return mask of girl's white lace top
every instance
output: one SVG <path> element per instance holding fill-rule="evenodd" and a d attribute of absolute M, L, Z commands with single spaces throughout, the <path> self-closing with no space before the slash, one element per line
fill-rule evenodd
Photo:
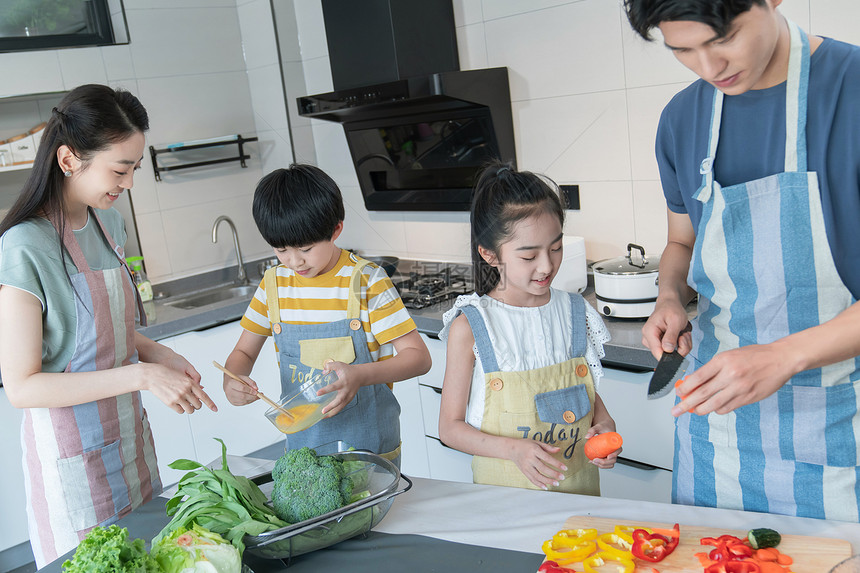
<path fill-rule="evenodd" d="M 458 297 L 453 307 L 443 315 L 443 328 L 438 335 L 446 343 L 450 325 L 463 306 L 473 306 L 478 309 L 485 321 L 501 372 L 537 369 L 569 360 L 572 333 L 570 297 L 567 292 L 551 288 L 551 297 L 548 303 L 539 307 L 517 307 L 500 302 L 487 295 L 480 296 L 475 293 Z M 598 312 L 586 301 L 586 331 L 587 340 L 585 358 L 591 370 L 596 390 L 603 373 L 600 359 L 605 355 L 603 344 L 610 340 L 610 336 Z M 466 420 L 472 426 L 480 429 L 484 406 L 484 373 L 476 345 L 472 350 L 476 358 L 473 374 Z"/>

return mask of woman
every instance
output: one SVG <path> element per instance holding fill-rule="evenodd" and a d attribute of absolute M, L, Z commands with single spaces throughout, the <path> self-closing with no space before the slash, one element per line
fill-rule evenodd
<path fill-rule="evenodd" d="M 111 204 L 132 185 L 133 173 L 142 161 L 149 116 L 136 97 L 128 92 L 99 85 L 83 85 L 69 92 L 51 113 L 30 175 L 19 197 L 0 226 L 0 369 L 10 404 L 23 410 L 22 437 L 30 542 L 39 568 L 75 547 L 93 526 L 110 524 L 159 493 L 161 488 L 151 433 L 139 392 L 146 389 L 177 412 L 193 413 L 205 403 L 214 412 L 217 408 L 200 386 L 200 375 L 183 357 L 135 332 L 135 312 L 145 321 L 138 294 L 125 263 L 122 246 L 126 238 L 123 220 Z"/>

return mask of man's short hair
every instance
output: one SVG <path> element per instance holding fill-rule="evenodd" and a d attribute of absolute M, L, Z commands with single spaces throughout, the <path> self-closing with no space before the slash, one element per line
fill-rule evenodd
<path fill-rule="evenodd" d="M 753 5 L 766 6 L 766 0 L 624 0 L 624 6 L 629 21 L 633 29 L 646 40 L 653 40 L 649 32 L 663 22 L 676 21 L 691 21 L 703 23 L 713 29 L 718 37 L 723 37 L 727 34 L 732 21 L 739 15 L 751 9 Z"/>

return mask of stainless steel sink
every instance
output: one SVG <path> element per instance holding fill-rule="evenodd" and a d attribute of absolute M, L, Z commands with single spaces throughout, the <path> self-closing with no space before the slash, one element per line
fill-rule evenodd
<path fill-rule="evenodd" d="M 256 291 L 257 285 L 226 285 L 176 297 L 171 300 L 165 301 L 165 305 L 183 309 L 193 309 L 202 307 L 221 302 L 233 300 L 250 299 Z"/>

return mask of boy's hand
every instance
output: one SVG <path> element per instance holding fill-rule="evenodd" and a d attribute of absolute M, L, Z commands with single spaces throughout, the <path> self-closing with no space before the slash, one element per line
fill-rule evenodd
<path fill-rule="evenodd" d="M 333 383 L 326 386 L 317 392 L 319 396 L 334 392 L 338 393 L 337 397 L 321 411 L 328 418 L 338 414 L 354 397 L 362 384 L 358 370 L 354 367 L 342 362 L 330 360 L 324 364 L 323 375 L 333 371 L 337 374 L 338 380 Z"/>
<path fill-rule="evenodd" d="M 257 393 L 259 391 L 255 382 L 249 377 L 240 375 L 240 377 L 248 383 L 251 387 L 241 383 L 231 378 L 225 374 L 223 378 L 223 390 L 228 400 L 232 405 L 239 406 L 243 406 L 258 400 Z"/>
<path fill-rule="evenodd" d="M 614 421 L 610 418 L 608 423 L 600 422 L 593 425 L 588 431 L 585 436 L 586 441 L 590 438 L 596 435 L 608 432 L 612 432 L 616 431 Z M 602 469 L 609 469 L 614 467 L 618 456 L 623 448 L 619 448 L 605 457 L 606 458 L 595 458 L 589 462 L 592 463 Z"/>
<path fill-rule="evenodd" d="M 539 441 L 524 439 L 513 439 L 511 442 L 512 446 L 510 454 L 510 458 L 527 478 L 531 482 L 538 487 L 545 490 L 551 485 L 557 486 L 564 477 L 563 471 L 567 470 L 566 466 L 551 455 L 559 452 L 559 448 Z"/>

